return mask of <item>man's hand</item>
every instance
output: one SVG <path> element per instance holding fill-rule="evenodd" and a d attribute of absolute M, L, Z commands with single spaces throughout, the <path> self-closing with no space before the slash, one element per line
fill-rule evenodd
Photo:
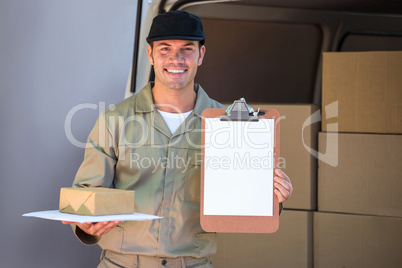
<path fill-rule="evenodd" d="M 63 224 L 76 224 L 81 230 L 90 235 L 97 236 L 102 236 L 102 235 L 107 233 L 113 228 L 117 225 L 123 222 L 124 221 L 111 221 L 97 222 L 93 223 L 91 222 L 81 223 L 66 221 L 62 221 Z"/>
<path fill-rule="evenodd" d="M 274 191 L 277 196 L 278 200 L 280 203 L 290 198 L 292 193 L 293 189 L 291 182 L 288 176 L 280 169 L 275 169 L 274 186 Z"/>

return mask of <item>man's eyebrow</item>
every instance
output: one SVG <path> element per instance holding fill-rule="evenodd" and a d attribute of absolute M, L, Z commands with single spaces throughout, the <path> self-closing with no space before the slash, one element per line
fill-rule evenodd
<path fill-rule="evenodd" d="M 157 46 L 159 47 L 160 46 L 172 46 L 170 44 L 162 42 L 163 43 L 159 43 Z"/>
<path fill-rule="evenodd" d="M 189 42 L 183 45 L 184 46 L 195 46 L 197 45 L 193 42 Z"/>

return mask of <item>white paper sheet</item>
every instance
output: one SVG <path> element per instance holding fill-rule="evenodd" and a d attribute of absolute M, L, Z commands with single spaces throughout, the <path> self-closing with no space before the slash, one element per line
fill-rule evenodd
<path fill-rule="evenodd" d="M 274 119 L 261 119 L 257 122 L 241 122 L 220 121 L 220 118 L 206 118 L 205 125 L 205 145 L 204 168 L 204 215 L 262 216 L 273 216 L 273 190 L 274 146 Z"/>
<path fill-rule="evenodd" d="M 34 217 L 52 220 L 63 221 L 80 222 L 78 223 L 90 222 L 113 221 L 144 221 L 148 220 L 161 219 L 162 217 L 146 214 L 137 213 L 129 214 L 110 215 L 96 216 L 87 216 L 71 214 L 66 213 L 62 213 L 57 210 L 51 210 L 47 211 L 41 211 L 28 213 L 21 215 L 27 217 Z"/>

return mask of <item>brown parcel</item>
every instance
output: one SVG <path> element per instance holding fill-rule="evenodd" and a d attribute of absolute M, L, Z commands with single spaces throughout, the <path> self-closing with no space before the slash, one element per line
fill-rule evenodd
<path fill-rule="evenodd" d="M 323 115 L 322 122 L 322 131 L 333 131 L 329 128 L 337 121 L 339 132 L 402 134 L 402 52 L 394 51 L 389 52 L 328 52 L 323 54 L 323 73 L 322 96 Z M 330 104 L 336 101 L 338 101 L 338 116 L 334 113 L 333 109 L 326 111 Z"/>
<path fill-rule="evenodd" d="M 104 188 L 61 188 L 60 193 L 59 211 L 63 213 L 68 213 L 72 214 L 93 216 L 123 214 L 130 214 L 134 213 L 134 191 L 114 189 Z"/>

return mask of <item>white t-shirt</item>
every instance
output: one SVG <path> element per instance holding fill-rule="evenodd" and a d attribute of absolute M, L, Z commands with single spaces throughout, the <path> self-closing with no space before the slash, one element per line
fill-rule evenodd
<path fill-rule="evenodd" d="M 192 110 L 184 113 L 171 113 L 162 111 L 158 109 L 158 111 L 162 116 L 164 120 L 169 128 L 172 134 L 176 132 L 176 131 L 179 127 L 185 120 L 190 113 L 191 115 Z"/>

